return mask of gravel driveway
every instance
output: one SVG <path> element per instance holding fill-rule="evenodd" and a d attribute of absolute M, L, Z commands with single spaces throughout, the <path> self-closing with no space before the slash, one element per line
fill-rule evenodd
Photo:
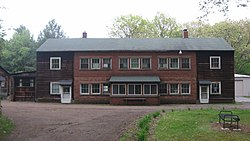
<path fill-rule="evenodd" d="M 205 104 L 174 105 L 152 106 L 120 106 L 100 105 L 70 104 L 48 103 L 19 102 L 18 102 L 2 101 L 3 111 L 4 115 L 8 117 L 13 120 L 16 126 L 15 130 L 8 136 L 3 141 L 71 141 L 114 141 L 118 140 L 120 136 L 126 128 L 128 126 L 134 121 L 140 117 L 148 113 L 159 110 L 166 109 L 179 109 L 192 108 L 190 109 L 199 108 L 205 108 L 209 107 L 220 108 L 224 107 L 227 108 L 239 108 L 250 109 L 250 103 L 242 104 L 231 104 L 227 105 L 223 104 L 217 104 L 213 105 Z"/>

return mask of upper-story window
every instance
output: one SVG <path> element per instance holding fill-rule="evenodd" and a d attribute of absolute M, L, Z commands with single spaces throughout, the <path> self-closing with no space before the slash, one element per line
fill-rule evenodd
<path fill-rule="evenodd" d="M 168 67 L 168 59 L 166 58 L 159 58 L 158 61 L 158 68 L 161 69 L 167 69 Z"/>
<path fill-rule="evenodd" d="M 142 58 L 142 69 L 150 69 L 151 67 L 151 59 L 149 58 Z"/>
<path fill-rule="evenodd" d="M 89 59 L 87 58 L 81 58 L 80 61 L 80 69 L 89 69 Z"/>
<path fill-rule="evenodd" d="M 130 61 L 130 68 L 133 69 L 140 69 L 140 58 L 131 58 Z"/>
<path fill-rule="evenodd" d="M 128 58 L 121 58 L 120 57 L 119 62 L 120 69 L 128 69 Z"/>
<path fill-rule="evenodd" d="M 188 58 L 182 58 L 181 61 L 182 59 L 181 65 L 182 69 L 190 69 L 190 59 Z"/>
<path fill-rule="evenodd" d="M 51 57 L 50 60 L 50 70 L 60 70 L 61 68 L 61 57 Z"/>
<path fill-rule="evenodd" d="M 92 58 L 91 61 L 91 69 L 100 69 L 100 59 L 98 58 Z"/>
<path fill-rule="evenodd" d="M 221 69 L 221 63 L 220 56 L 210 56 L 210 69 Z"/>
<path fill-rule="evenodd" d="M 179 69 L 179 58 L 170 58 L 169 61 L 169 65 L 170 69 Z"/>
<path fill-rule="evenodd" d="M 109 58 L 103 58 L 103 62 L 102 60 L 103 64 L 103 69 L 111 69 L 111 59 Z"/>

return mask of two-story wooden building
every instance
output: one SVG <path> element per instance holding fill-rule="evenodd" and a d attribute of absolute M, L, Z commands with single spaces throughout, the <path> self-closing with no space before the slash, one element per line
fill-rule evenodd
<path fill-rule="evenodd" d="M 38 101 L 60 101 L 63 103 L 99 103 L 122 104 L 143 104 L 154 105 L 170 103 L 199 103 L 234 102 L 234 50 L 224 39 L 218 38 L 188 38 L 170 38 L 140 39 L 122 38 L 124 39 L 100 38 L 48 39 L 37 51 L 36 99 Z"/>

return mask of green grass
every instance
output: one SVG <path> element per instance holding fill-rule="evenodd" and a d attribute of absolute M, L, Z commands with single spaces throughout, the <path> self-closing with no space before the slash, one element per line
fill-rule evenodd
<path fill-rule="evenodd" d="M 250 96 L 243 96 L 246 98 L 250 98 Z"/>
<path fill-rule="evenodd" d="M 213 141 L 217 140 L 222 141 L 233 141 L 237 140 L 242 141 L 250 141 L 250 134 L 240 131 L 232 131 L 224 132 L 226 131 L 217 130 L 212 128 L 211 124 L 218 122 L 218 116 L 219 110 L 206 109 L 204 110 L 179 110 L 171 112 L 166 112 L 166 114 L 161 117 L 155 128 L 155 136 L 156 140 L 163 141 L 198 141 L 202 140 L 207 141 Z M 240 126 L 243 125 L 250 126 L 250 110 L 241 110 L 235 109 L 232 113 L 239 115 L 241 120 L 240 122 Z"/>
<path fill-rule="evenodd" d="M 0 141 L 1 139 L 2 138 L 6 135 L 10 133 L 14 127 L 13 121 L 12 123 L 8 118 L 7 118 L 0 114 Z"/>

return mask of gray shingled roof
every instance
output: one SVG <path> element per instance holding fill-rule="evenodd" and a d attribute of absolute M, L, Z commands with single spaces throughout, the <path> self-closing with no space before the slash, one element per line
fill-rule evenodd
<path fill-rule="evenodd" d="M 37 52 L 60 51 L 172 51 L 176 50 L 205 51 L 213 50 L 214 51 L 218 50 L 219 51 L 232 51 L 234 50 L 224 39 L 220 38 L 184 38 L 186 39 L 180 38 L 142 38 L 144 39 L 136 38 L 75 38 L 71 39 L 49 39 L 37 49 Z"/>
<path fill-rule="evenodd" d="M 112 76 L 109 81 L 110 82 L 160 82 L 160 78 L 157 76 Z"/>

